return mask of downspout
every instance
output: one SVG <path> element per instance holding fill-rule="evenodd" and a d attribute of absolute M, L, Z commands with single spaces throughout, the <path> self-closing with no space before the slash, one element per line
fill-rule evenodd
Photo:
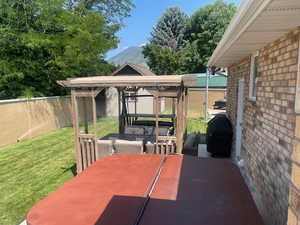
<path fill-rule="evenodd" d="M 205 98 L 205 121 L 209 120 L 208 119 L 208 94 L 209 78 L 209 70 L 207 67 L 206 72 L 206 83 Z"/>

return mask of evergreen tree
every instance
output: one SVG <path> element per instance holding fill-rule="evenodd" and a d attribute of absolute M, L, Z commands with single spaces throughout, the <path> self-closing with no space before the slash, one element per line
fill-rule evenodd
<path fill-rule="evenodd" d="M 166 74 L 178 74 L 182 72 L 180 68 L 181 66 L 181 56 L 180 52 L 182 48 L 183 49 L 187 42 L 185 39 L 185 34 L 186 24 L 189 17 L 178 7 L 172 7 L 168 8 L 158 21 L 156 25 L 151 33 L 151 37 L 148 44 L 144 47 L 143 54 L 145 55 L 148 64 L 152 71 L 159 75 Z"/>
<path fill-rule="evenodd" d="M 143 52 L 147 57 L 147 63 L 153 72 L 159 75 L 163 75 L 180 74 L 184 72 L 181 70 L 182 66 L 182 60 L 181 52 L 179 51 L 174 53 L 168 48 L 163 48 L 157 45 L 146 45 Z"/>
<path fill-rule="evenodd" d="M 181 49 L 185 44 L 186 42 L 184 38 L 185 30 L 188 17 L 179 7 L 172 7 L 167 9 L 163 15 L 158 21 L 157 25 L 156 25 L 151 33 L 150 44 L 153 45 L 157 45 L 164 48 L 168 48 L 174 53 Z"/>

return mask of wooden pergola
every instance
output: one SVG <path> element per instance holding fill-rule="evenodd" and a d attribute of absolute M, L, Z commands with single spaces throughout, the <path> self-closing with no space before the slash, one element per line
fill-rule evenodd
<path fill-rule="evenodd" d="M 188 98 L 188 88 L 196 82 L 196 77 L 191 75 L 163 75 L 161 76 L 101 76 L 77 78 L 73 78 L 57 82 L 64 87 L 71 88 L 73 126 L 75 139 L 75 146 L 77 162 L 77 171 L 80 172 L 91 164 L 96 161 L 96 152 L 100 150 L 97 145 L 97 116 L 96 96 L 106 88 L 114 87 L 118 89 L 119 127 L 119 133 L 123 134 L 125 125 L 130 125 L 139 118 L 155 118 L 155 132 L 154 137 L 155 153 L 163 154 L 174 153 L 182 153 L 184 136 L 186 132 L 186 121 Z M 135 113 L 131 114 L 126 111 L 126 99 L 129 97 L 126 93 L 126 88 L 145 88 L 152 94 L 148 96 L 130 96 L 131 97 L 152 97 L 154 100 L 154 113 L 144 114 Z M 84 129 L 80 132 L 78 98 L 86 99 L 90 98 L 92 103 L 90 107 L 92 112 L 92 118 L 89 118 L 87 114 L 89 104 L 84 103 L 82 108 L 83 114 L 83 123 Z M 166 118 L 171 119 L 174 132 L 170 135 L 161 135 L 159 131 L 159 119 Z M 172 112 L 169 114 L 163 114 L 159 111 L 161 98 L 172 98 Z M 89 132 L 89 121 L 92 120 L 93 129 Z M 171 149 L 170 151 L 166 149 Z"/>

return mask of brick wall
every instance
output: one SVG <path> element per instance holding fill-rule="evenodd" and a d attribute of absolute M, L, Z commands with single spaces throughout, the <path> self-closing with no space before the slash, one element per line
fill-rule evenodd
<path fill-rule="evenodd" d="M 295 123 L 296 117 L 294 107 L 297 72 L 298 50 L 299 31 L 298 29 L 284 36 L 278 40 L 259 50 L 257 93 L 256 101 L 248 100 L 249 92 L 250 66 L 251 58 L 247 57 L 239 63 L 229 68 L 228 91 L 228 103 L 227 112 L 229 117 L 235 126 L 237 107 L 238 79 L 244 78 L 245 82 L 242 144 L 241 155 L 245 162 L 245 175 L 246 181 L 256 201 L 260 211 L 267 225 L 285 225 L 287 220 L 289 192 L 292 162 L 291 164 L 291 157 L 294 146 Z"/>

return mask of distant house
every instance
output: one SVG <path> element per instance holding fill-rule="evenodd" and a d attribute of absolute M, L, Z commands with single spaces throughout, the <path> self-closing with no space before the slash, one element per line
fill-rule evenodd
<path fill-rule="evenodd" d="M 197 75 L 197 82 L 190 88 L 189 89 L 189 115 L 192 116 L 204 116 L 205 110 L 204 112 L 205 107 L 206 97 L 206 74 L 195 74 Z M 226 99 L 227 77 L 223 76 L 210 76 L 208 80 L 208 109 L 213 109 L 213 104 L 214 106 L 215 101 L 220 100 Z"/>
<path fill-rule="evenodd" d="M 293 225 L 300 224 L 300 71 L 300 50 L 299 46 L 300 24 L 300 0 L 246 0 L 240 7 L 236 16 L 234 17 L 209 61 L 208 66 L 212 67 L 229 68 L 227 95 L 227 113 L 234 127 L 235 135 L 233 149 L 233 158 L 243 166 L 247 183 L 250 188 L 267 225 Z"/>
<path fill-rule="evenodd" d="M 142 88 L 138 89 L 134 87 L 129 87 L 124 91 L 128 96 L 133 95 L 128 100 L 127 109 L 129 113 L 141 113 L 139 114 L 145 113 L 149 114 L 154 112 L 154 102 L 152 97 L 135 97 L 141 95 L 151 95 L 150 91 Z M 112 76 L 130 76 L 130 75 L 134 76 L 138 75 L 143 76 L 154 76 L 156 75 L 146 67 L 142 65 L 132 64 L 124 64 L 118 69 L 112 73 Z M 97 104 L 101 107 L 105 106 L 105 116 L 118 116 L 118 92 L 116 88 L 109 88 L 105 93 L 105 104 Z M 164 100 L 161 101 L 161 106 L 160 110 L 163 111 L 165 107 Z M 99 111 L 104 111 L 100 109 Z"/>

